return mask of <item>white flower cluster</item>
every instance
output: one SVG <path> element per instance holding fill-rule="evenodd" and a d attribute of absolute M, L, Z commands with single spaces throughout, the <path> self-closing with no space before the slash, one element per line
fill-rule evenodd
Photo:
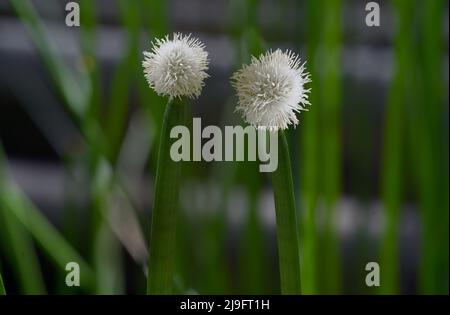
<path fill-rule="evenodd" d="M 311 81 L 309 75 L 305 70 L 304 62 L 302 65 L 299 56 L 289 51 L 283 52 L 278 49 L 274 52 L 270 51 L 261 55 L 257 58 L 253 57 L 250 65 L 245 65 L 233 75 L 232 82 L 237 91 L 239 103 L 236 109 L 242 114 L 245 121 L 258 128 L 273 130 L 286 129 L 290 124 L 297 125 L 298 121 L 296 113 L 304 109 L 306 105 L 309 105 L 308 96 L 309 89 L 305 89 L 304 85 Z"/>
<path fill-rule="evenodd" d="M 174 33 L 171 41 L 167 35 L 164 39 L 157 39 L 153 44 L 151 52 L 144 52 L 145 59 L 143 60 L 144 73 L 148 83 L 158 94 L 167 96 L 176 97 L 186 96 L 192 98 L 199 96 L 204 84 L 204 79 L 208 77 L 206 71 L 208 68 L 208 54 L 204 48 L 204 44 L 197 39 L 190 36 L 184 36 L 178 33 Z"/>
<path fill-rule="evenodd" d="M 279 49 L 262 54 L 257 58 L 253 56 L 250 65 L 245 65 L 232 76 L 232 84 L 236 90 L 239 101 L 236 110 L 241 113 L 246 122 L 258 128 L 274 131 L 281 129 L 286 129 L 291 125 L 298 125 L 298 119 L 296 114 L 310 104 L 308 100 L 308 94 L 311 90 L 305 88 L 305 84 L 311 81 L 309 73 L 305 71 L 305 63 L 302 63 L 298 55 L 288 50 L 284 52 Z M 163 39 L 157 39 L 153 44 L 151 52 L 144 52 L 145 57 L 143 64 L 145 76 L 149 84 L 158 94 L 173 97 L 179 97 L 186 96 L 192 98 L 199 96 L 204 85 L 204 79 L 208 77 L 208 55 L 203 44 L 197 39 L 174 32 L 172 40 L 167 36 Z"/>

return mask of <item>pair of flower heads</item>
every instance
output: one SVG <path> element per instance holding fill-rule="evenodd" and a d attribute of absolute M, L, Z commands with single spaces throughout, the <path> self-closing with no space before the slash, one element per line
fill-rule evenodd
<path fill-rule="evenodd" d="M 266 129 L 274 131 L 287 129 L 291 125 L 298 125 L 298 119 L 296 114 L 309 105 L 308 96 L 310 89 L 305 88 L 305 84 L 311 81 L 309 73 L 305 71 L 305 63 L 302 63 L 298 55 L 288 50 L 284 51 L 278 49 L 274 51 L 269 51 L 257 57 L 252 57 L 251 64 L 245 65 L 232 76 L 231 81 L 237 93 L 238 103 L 236 109 L 247 123 L 259 129 Z M 199 96 L 204 85 L 204 81 L 208 76 L 207 72 L 209 63 L 208 54 L 203 43 L 189 35 L 185 36 L 179 33 L 174 33 L 171 40 L 168 35 L 162 39 L 156 39 L 152 44 L 151 52 L 144 52 L 144 59 L 143 64 L 145 77 L 150 86 L 160 95 L 172 97 L 182 97 L 195 98 Z"/>

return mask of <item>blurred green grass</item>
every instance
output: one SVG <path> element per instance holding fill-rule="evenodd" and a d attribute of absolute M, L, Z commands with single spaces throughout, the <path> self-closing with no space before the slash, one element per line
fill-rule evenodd
<path fill-rule="evenodd" d="M 81 237 L 71 236 L 68 229 L 56 230 L 36 206 L 3 174 L 0 192 L 2 256 L 14 270 L 12 279 L 17 282 L 20 293 L 55 293 L 44 280 L 45 275 L 37 253 L 42 249 L 63 275 L 66 261 L 73 260 L 82 263 L 85 276 L 82 291 L 88 293 L 127 293 L 126 274 L 122 246 L 107 221 L 108 205 L 105 201 L 114 194 L 113 183 L 120 180 L 118 161 L 129 130 L 129 117 L 143 114 L 151 132 L 146 172 L 152 179 L 155 175 L 157 150 L 165 101 L 149 89 L 141 71 L 140 35 L 144 33 L 148 42 L 171 31 L 168 15 L 169 3 L 163 0 L 115 1 L 126 36 L 126 47 L 114 71 L 111 87 L 107 94 L 101 87 L 102 78 L 96 53 L 98 14 L 93 1 L 81 1 L 81 48 L 82 71 L 71 68 L 61 57 L 31 2 L 22 0 L 10 0 L 12 6 L 25 26 L 58 92 L 62 107 L 78 128 L 85 142 L 85 156 L 73 157 L 70 152 L 64 152 L 63 161 L 76 160 L 89 175 L 90 211 L 89 230 L 89 252 L 77 253 Z M 380 154 L 380 196 L 386 213 L 386 222 L 379 254 L 383 276 L 382 293 L 401 293 L 400 228 L 405 197 L 411 188 L 406 182 L 412 173 L 412 201 L 420 208 L 421 220 L 420 266 L 419 273 L 420 293 L 448 293 L 448 118 L 448 99 L 443 82 L 443 62 L 445 50 L 443 27 L 445 3 L 440 0 L 426 2 L 398 0 L 394 2 L 396 35 L 393 41 L 395 71 L 384 113 L 383 148 Z M 336 208 L 343 193 L 343 125 L 346 121 L 343 108 L 342 56 L 344 0 L 294 2 L 303 17 L 295 27 L 295 45 L 307 59 L 307 67 L 313 76 L 310 111 L 300 117 L 301 124 L 289 137 L 293 158 L 300 222 L 301 275 L 304 294 L 345 292 L 342 253 L 336 226 Z M 194 220 L 182 212 L 179 224 L 177 274 L 180 294 L 192 289 L 199 293 L 279 293 L 276 269 L 269 261 L 270 244 L 264 232 L 258 207 L 266 180 L 251 163 L 235 164 L 213 166 L 206 180 L 215 180 L 220 188 L 220 208 Z M 259 17 L 261 2 L 257 0 L 244 1 L 234 0 L 229 3 L 233 22 L 226 26 L 228 34 L 234 41 L 235 68 L 271 46 L 265 39 Z M 239 243 L 230 247 L 228 219 L 228 201 L 235 187 L 242 187 L 249 200 L 242 231 L 232 240 Z M 273 28 L 278 35 L 287 30 L 282 20 L 289 1 L 279 1 L 275 10 Z M 187 166 L 188 181 L 205 181 L 205 172 L 200 165 Z M 317 210 L 322 203 L 326 204 L 325 230 L 318 229 Z M 130 107 L 130 95 L 136 88 L 138 95 L 138 107 L 134 113 Z M 226 108 L 222 116 L 223 122 L 233 120 L 232 109 Z M 149 217 L 140 217 L 141 225 L 148 235 Z M 233 107 L 236 100 L 232 96 L 225 102 L 227 107 Z M 104 167 L 113 173 L 104 178 Z M 66 173 L 71 171 L 70 163 L 65 164 Z M 112 273 L 118 276 L 113 281 L 109 278 Z M 143 284 L 146 276 L 139 272 Z M 129 199 L 131 209 L 137 208 Z M 7 163 L 2 154 L 1 163 Z"/>

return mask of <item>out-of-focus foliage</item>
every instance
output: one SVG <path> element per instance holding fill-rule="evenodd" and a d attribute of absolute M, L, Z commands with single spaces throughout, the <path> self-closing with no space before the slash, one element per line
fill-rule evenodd
<path fill-rule="evenodd" d="M 204 35 L 207 44 L 220 46 L 224 38 L 232 42 L 232 63 L 226 71 L 215 65 L 217 56 L 212 53 L 212 72 L 202 97 L 193 103 L 193 115 L 221 125 L 243 124 L 233 112 L 236 100 L 225 76 L 266 49 L 282 46 L 297 50 L 306 61 L 312 77 L 310 111 L 300 113 L 300 126 L 288 133 L 299 217 L 302 293 L 448 293 L 448 160 L 448 93 L 445 88 L 449 71 L 443 67 L 448 57 L 448 43 L 443 22 L 448 16 L 448 3 L 442 0 L 424 1 L 397 0 L 390 4 L 382 2 L 382 31 L 364 26 L 364 7 L 351 1 L 334 0 L 280 1 L 209 1 L 208 6 L 226 7 L 224 23 L 218 30 L 183 26 L 183 21 L 173 20 L 172 8 L 178 0 L 107 1 L 118 13 L 118 27 L 124 39 L 119 59 L 105 72 L 97 48 L 104 25 L 112 22 L 99 19 L 99 1 L 80 0 L 81 26 L 77 29 L 79 48 L 73 61 L 62 55 L 32 0 L 9 0 L 16 21 L 23 25 L 42 66 L 35 71 L 44 71 L 66 119 L 75 126 L 74 143 L 67 143 L 57 152 L 65 183 L 63 206 L 58 210 L 63 223 L 46 216 L 47 210 L 29 198 L 14 179 L 7 143 L 2 146 L 0 157 L 0 274 L 0 295 L 3 291 L 2 278 L 7 293 L 144 293 L 150 222 L 149 207 L 152 203 L 158 143 L 166 101 L 149 89 L 142 73 L 142 54 L 152 39 L 173 31 L 194 32 Z M 179 219 L 175 293 L 223 293 L 254 294 L 279 292 L 275 234 L 272 223 L 273 203 L 267 180 L 252 162 L 192 163 L 184 166 Z M 373 84 L 374 91 L 366 95 L 358 89 L 358 78 L 350 77 L 346 71 L 354 42 L 355 28 L 366 35 L 370 32 L 390 32 L 385 43 L 371 43 L 368 35 L 363 49 L 384 49 L 391 52 L 390 81 Z M 380 262 L 382 286 L 376 289 L 365 286 L 365 264 L 370 261 Z M 82 274 L 81 287 L 76 289 L 65 287 L 66 264 L 71 261 L 79 262 Z M 420 240 L 412 245 L 404 243 L 405 219 L 411 212 L 415 221 L 412 239 Z M 43 123 L 36 119 L 36 126 L 51 144 L 58 135 L 45 133 L 46 124 L 59 124 L 55 120 Z M 361 105 L 380 90 L 389 92 L 377 96 L 376 110 Z M 373 233 L 371 210 L 375 202 L 380 217 Z M 293 24 L 284 18 L 293 9 L 296 17 Z M 358 201 L 357 209 L 349 212 L 349 199 Z M 349 238 L 344 230 L 349 224 L 356 230 Z M 49 7 L 62 8 L 58 1 L 46 1 Z M 27 111 L 27 106 L 19 94 L 18 103 Z M 147 189 L 140 197 L 137 186 Z M 221 88 L 209 88 L 219 81 Z"/>

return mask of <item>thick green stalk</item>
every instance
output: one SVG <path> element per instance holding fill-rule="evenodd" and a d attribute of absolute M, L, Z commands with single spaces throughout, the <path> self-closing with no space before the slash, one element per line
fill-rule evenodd
<path fill-rule="evenodd" d="M 3 281 L 1 274 L 0 272 L 0 295 L 6 295 L 6 292 Z"/>
<path fill-rule="evenodd" d="M 279 264 L 280 271 L 281 289 L 282 294 L 301 294 L 300 277 L 300 267 L 298 235 L 297 223 L 291 166 L 288 145 L 284 131 L 279 131 L 278 136 L 278 142 L 279 146 L 278 153 L 278 169 L 272 173 L 272 181 L 274 194 L 276 217 Z"/>
<path fill-rule="evenodd" d="M 152 219 L 148 273 L 147 294 L 170 294 L 172 291 L 173 275 L 175 262 L 176 232 L 179 192 L 181 172 L 181 162 L 174 162 L 170 156 L 170 146 L 173 141 L 170 137 L 170 132 L 173 127 L 184 122 L 184 113 L 186 106 L 179 101 L 171 98 L 166 107 L 161 135 L 155 184 L 154 205 L 152 215 Z"/>

